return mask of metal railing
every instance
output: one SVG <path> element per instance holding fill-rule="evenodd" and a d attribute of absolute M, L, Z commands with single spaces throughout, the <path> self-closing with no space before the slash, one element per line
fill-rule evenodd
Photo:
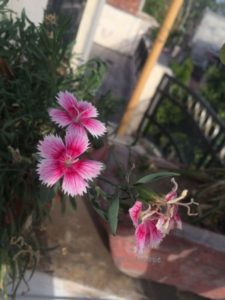
<path fill-rule="evenodd" d="M 210 105 L 201 97 L 189 88 L 181 83 L 175 78 L 165 74 L 157 88 L 143 117 L 138 128 L 135 143 L 142 137 L 148 138 L 160 151 L 163 157 L 185 165 L 193 165 L 197 167 L 201 167 L 220 166 L 225 164 L 225 124 L 217 115 Z"/>

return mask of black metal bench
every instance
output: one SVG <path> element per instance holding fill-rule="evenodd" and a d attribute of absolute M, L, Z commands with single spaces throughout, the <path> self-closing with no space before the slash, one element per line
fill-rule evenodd
<path fill-rule="evenodd" d="M 158 148 L 162 156 L 167 159 L 186 166 L 192 165 L 198 167 L 206 168 L 214 166 L 216 167 L 225 165 L 225 124 L 220 120 L 215 112 L 207 102 L 194 92 L 174 78 L 168 75 L 164 75 L 140 123 L 136 136 L 135 143 L 143 137 L 147 139 Z"/>

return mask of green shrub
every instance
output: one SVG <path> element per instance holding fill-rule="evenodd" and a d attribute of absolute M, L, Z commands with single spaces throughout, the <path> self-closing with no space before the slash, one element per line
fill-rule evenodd
<path fill-rule="evenodd" d="M 212 106 L 216 111 L 218 113 L 219 117 L 225 121 L 225 101 L 224 103 L 225 95 L 225 67 L 222 65 L 218 66 L 213 66 L 208 69 L 206 74 L 205 77 L 205 82 L 202 87 L 202 93 L 204 97 Z"/>
<path fill-rule="evenodd" d="M 80 67 L 75 74 L 70 66 L 70 46 L 65 47 L 63 41 L 64 32 L 69 22 L 57 19 L 54 15 L 44 17 L 45 21 L 37 27 L 29 20 L 24 11 L 19 18 L 6 9 L 6 1 L 1 1 L 0 6 L 0 127 L 0 255 L 0 288 L 6 298 L 6 278 L 11 280 L 14 284 L 14 294 L 20 281 L 24 280 L 24 274 L 27 268 L 34 269 L 40 254 L 40 250 L 36 234 L 41 222 L 49 213 L 52 199 L 57 191 L 57 186 L 54 191 L 40 185 L 36 172 L 36 154 L 37 144 L 43 135 L 52 131 L 47 109 L 53 106 L 57 92 L 61 90 L 68 90 L 88 100 L 96 101 L 95 95 L 101 83 L 105 70 L 105 65 L 99 61 L 93 60 Z M 108 98 L 102 106 L 107 105 Z"/>
<path fill-rule="evenodd" d="M 190 58 L 186 58 L 183 62 L 179 63 L 171 63 L 170 66 L 173 72 L 175 77 L 181 82 L 187 86 L 190 80 L 193 69 L 193 64 L 191 59 Z"/>

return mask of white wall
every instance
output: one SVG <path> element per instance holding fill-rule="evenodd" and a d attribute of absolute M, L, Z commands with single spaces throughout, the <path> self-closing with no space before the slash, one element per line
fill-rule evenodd
<path fill-rule="evenodd" d="M 105 0 L 88 0 L 85 7 L 80 24 L 76 38 L 76 42 L 74 47 L 73 50 L 73 57 L 71 61 L 72 66 L 75 70 L 77 66 L 81 63 L 85 62 L 88 58 L 90 53 L 93 41 L 93 38 L 95 34 L 98 22 L 102 13 L 102 10 L 104 6 L 105 2 Z"/>
<path fill-rule="evenodd" d="M 206 67 L 208 62 L 208 56 L 207 52 L 217 53 L 218 55 L 219 50 L 222 46 L 225 40 L 225 17 L 214 12 L 207 8 L 204 13 L 203 17 L 194 35 L 190 44 L 192 49 L 192 57 L 195 63 L 203 67 Z"/>
<path fill-rule="evenodd" d="M 23 8 L 25 8 L 26 13 L 29 19 L 35 23 L 37 25 L 41 22 L 42 22 L 44 14 L 44 9 L 46 8 L 48 0 L 9 0 L 8 7 L 12 10 L 19 14 L 20 14 Z"/>
<path fill-rule="evenodd" d="M 143 116 L 150 103 L 150 101 L 154 94 L 163 76 L 166 74 L 172 75 L 172 70 L 163 62 L 158 61 L 160 62 L 157 62 L 152 71 L 147 81 L 143 91 L 140 97 L 140 100 L 135 110 L 129 123 L 129 127 L 128 125 L 126 129 L 126 134 L 131 134 L 135 132 L 136 132 Z"/>
<path fill-rule="evenodd" d="M 132 55 L 137 46 L 139 41 L 141 37 L 148 29 L 152 27 L 157 26 L 157 23 L 151 19 L 147 20 L 134 16 L 111 6 L 107 4 L 105 4 L 102 11 L 96 31 L 94 38 L 94 42 L 100 45 L 122 53 Z"/>

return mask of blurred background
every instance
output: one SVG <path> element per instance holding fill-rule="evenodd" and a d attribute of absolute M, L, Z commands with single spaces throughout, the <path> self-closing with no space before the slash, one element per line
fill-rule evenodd
<path fill-rule="evenodd" d="M 66 20 L 67 25 L 61 29 L 63 44 L 59 46 L 68 50 L 67 62 L 56 68 L 56 73 L 63 77 L 69 68 L 71 74 L 78 74 L 77 78 L 69 78 L 77 84 L 71 88 L 80 98 L 93 101 L 99 109 L 102 120 L 107 123 L 109 135 L 109 145 L 116 145 L 116 154 L 121 164 L 128 159 L 127 146 L 134 146 L 139 158 L 136 163 L 140 172 L 162 169 L 177 171 L 182 174 L 184 179 L 180 181 L 181 186 L 187 186 L 193 196 L 200 204 L 199 216 L 184 226 L 183 233 L 175 233 L 158 252 L 152 252 L 139 260 L 132 257 L 134 244 L 128 244 L 128 239 L 133 237 L 128 232 L 122 233 L 125 242 L 108 237 L 107 231 L 90 208 L 88 202 L 78 201 L 76 213 L 69 209 L 61 216 L 59 203 L 55 205 L 51 213 L 51 221 L 46 221 L 42 227 L 41 236 L 53 251 L 44 253 L 38 271 L 31 280 L 29 293 L 22 293 L 27 289 L 26 284 L 21 285 L 16 299 L 147 299 L 153 300 L 225 299 L 225 168 L 225 52 L 223 48 L 225 41 L 225 1 L 220 0 L 20 0 L 9 0 L 6 7 L 20 16 L 24 9 L 28 18 L 36 27 L 43 22 L 51 27 L 61 20 Z M 9 61 L 16 55 L 14 51 L 5 53 L 2 45 L 1 57 Z M 45 64 L 42 71 L 37 77 L 56 85 L 56 79 L 45 79 Z M 23 56 L 30 47 L 25 38 L 19 51 Z M 35 68 L 42 62 L 41 47 L 39 52 L 30 55 L 38 61 Z M 4 76 L 11 76 L 1 61 L 0 73 Z M 54 86 L 51 91 L 43 95 L 52 99 L 58 87 Z M 162 182 L 154 187 L 162 191 L 170 189 L 170 184 L 162 189 Z M 100 159 L 105 159 L 105 151 L 95 154 Z M 2 40 L 6 41 L 10 35 L 10 30 Z M 63 82 L 62 88 L 69 88 L 67 82 Z M 39 86 L 33 85 L 33 91 Z M 36 97 L 39 97 L 38 87 Z M 34 140 L 30 138 L 27 143 Z"/>

